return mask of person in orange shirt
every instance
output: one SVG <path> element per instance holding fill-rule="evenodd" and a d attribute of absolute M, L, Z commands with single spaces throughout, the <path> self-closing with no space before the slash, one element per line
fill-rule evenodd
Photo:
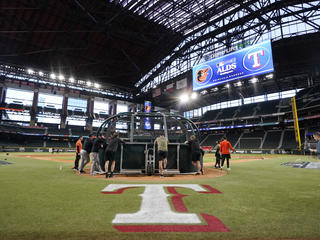
<path fill-rule="evenodd" d="M 80 136 L 77 142 L 76 143 L 76 157 L 73 169 L 76 170 L 78 170 L 78 168 L 80 157 L 80 152 L 82 149 L 82 144 L 83 136 Z"/>
<path fill-rule="evenodd" d="M 229 166 L 229 160 L 231 157 L 229 149 L 231 149 L 234 153 L 235 149 L 232 146 L 230 142 L 228 141 L 227 141 L 226 137 L 223 137 L 221 142 L 220 143 L 220 151 L 222 155 L 221 164 L 221 169 L 223 168 L 225 159 L 227 160 L 227 170 L 231 170 Z"/>

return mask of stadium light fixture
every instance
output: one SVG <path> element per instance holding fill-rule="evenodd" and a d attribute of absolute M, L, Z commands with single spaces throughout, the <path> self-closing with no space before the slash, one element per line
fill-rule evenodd
<path fill-rule="evenodd" d="M 88 80 L 86 84 L 88 85 L 86 86 L 91 86 L 93 84 L 89 81 Z"/>
<path fill-rule="evenodd" d="M 226 84 L 225 87 L 229 89 L 230 88 L 230 84 Z"/>
<path fill-rule="evenodd" d="M 51 79 L 56 79 L 56 75 L 53 73 L 51 73 L 50 76 Z"/>
<path fill-rule="evenodd" d="M 272 73 L 267 75 L 266 76 L 267 79 L 272 79 L 273 78 L 273 74 Z"/>
<path fill-rule="evenodd" d="M 58 77 L 59 81 L 60 79 L 61 81 L 65 79 L 64 76 L 60 74 Z"/>
<path fill-rule="evenodd" d="M 34 71 L 32 69 L 28 69 L 27 72 L 29 74 L 34 74 Z"/>
<path fill-rule="evenodd" d="M 255 83 L 258 82 L 258 79 L 255 77 L 251 79 L 250 80 L 251 83 Z"/>
<path fill-rule="evenodd" d="M 94 87 L 98 89 L 100 88 L 100 84 L 98 83 L 94 83 Z"/>
<path fill-rule="evenodd" d="M 240 81 L 236 83 L 235 82 L 235 86 L 241 87 L 242 86 L 242 82 Z"/>
<path fill-rule="evenodd" d="M 193 92 L 191 95 L 191 99 L 194 99 L 192 100 L 197 99 L 198 95 L 196 92 Z"/>
<path fill-rule="evenodd" d="M 208 91 L 206 90 L 204 90 L 199 93 L 202 95 L 204 95 L 208 93 Z"/>
<path fill-rule="evenodd" d="M 69 80 L 69 82 L 74 83 L 75 81 L 76 80 L 72 77 L 70 77 Z"/>
<path fill-rule="evenodd" d="M 39 73 L 39 76 L 43 76 L 45 74 L 43 72 L 39 71 L 38 75 Z"/>
<path fill-rule="evenodd" d="M 190 97 L 186 94 L 182 94 L 180 97 L 180 101 L 183 103 L 184 103 L 188 102 L 189 98 Z"/>

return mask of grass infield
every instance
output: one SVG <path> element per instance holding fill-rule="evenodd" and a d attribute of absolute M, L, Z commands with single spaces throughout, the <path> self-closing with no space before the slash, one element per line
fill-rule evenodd
<path fill-rule="evenodd" d="M 101 194 L 101 190 L 111 183 L 133 183 L 135 182 L 114 179 L 90 178 L 77 175 L 71 170 L 72 162 L 55 162 L 25 157 L 30 153 L 10 153 L 8 156 L 1 152 L 0 160 L 15 163 L 10 165 L 0 165 L 0 239 L 107 239 L 114 240 L 121 239 L 184 239 L 188 240 L 201 239 L 320 239 L 320 169 L 301 169 L 279 165 L 284 162 L 307 161 L 317 161 L 313 158 L 304 156 L 272 155 L 232 155 L 231 172 L 223 177 L 199 179 L 195 176 L 191 179 L 175 181 L 173 177 L 165 182 L 206 184 L 219 190 L 223 194 L 200 194 L 187 189 L 179 188 L 179 193 L 187 195 L 183 200 L 190 213 L 205 213 L 217 217 L 229 228 L 230 232 L 218 233 L 122 233 L 113 228 L 112 220 L 117 213 L 132 213 L 139 210 L 142 198 L 137 195 L 143 192 L 143 188 L 128 189 L 122 194 Z M 211 168 L 213 165 L 213 155 L 205 155 L 205 161 Z M 74 160 L 74 156 L 69 156 L 56 154 L 55 159 Z M 242 160 L 253 158 L 259 160 L 246 162 Z M 32 153 L 32 156 L 43 155 L 48 153 Z M 154 183 L 163 183 L 160 179 Z"/>

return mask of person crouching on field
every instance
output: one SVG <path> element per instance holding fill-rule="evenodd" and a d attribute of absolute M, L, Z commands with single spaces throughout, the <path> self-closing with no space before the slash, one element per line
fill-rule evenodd
<path fill-rule="evenodd" d="M 216 146 L 214 148 L 215 152 L 216 162 L 214 166 L 216 168 L 220 168 L 220 141 L 216 141 Z"/>
<path fill-rule="evenodd" d="M 159 135 L 161 136 L 157 137 L 154 143 L 158 145 L 158 150 L 159 162 L 159 166 L 160 178 L 163 178 L 163 169 L 166 169 L 167 164 L 168 146 L 168 139 L 163 135 Z"/>
<path fill-rule="evenodd" d="M 93 134 L 89 134 L 89 135 L 88 139 L 85 140 L 83 148 L 80 152 L 80 160 L 79 173 L 85 173 L 84 170 L 83 170 L 86 165 L 86 164 L 90 162 L 90 154 L 92 149 L 93 141 L 95 137 Z"/>
<path fill-rule="evenodd" d="M 92 152 L 92 163 L 90 173 L 91 175 L 100 174 L 104 174 L 103 169 L 102 171 L 99 159 L 99 149 L 103 148 L 104 147 L 105 137 L 103 134 L 99 134 L 99 136 L 93 141 Z"/>
<path fill-rule="evenodd" d="M 320 132 L 316 132 L 313 134 L 313 138 L 317 141 L 316 148 L 317 149 L 310 149 L 310 152 L 312 152 L 316 153 L 319 160 L 320 160 Z"/>
<path fill-rule="evenodd" d="M 119 138 L 119 133 L 115 132 L 111 140 L 106 149 L 105 156 L 106 160 L 105 165 L 106 174 L 106 178 L 112 178 L 114 173 L 115 163 L 115 156 L 119 143 L 124 144 L 126 143 Z M 112 162 L 111 167 L 111 173 L 108 172 L 109 162 L 110 161 Z"/>
<path fill-rule="evenodd" d="M 234 153 L 235 149 L 230 145 L 232 144 L 228 141 L 227 141 L 226 137 L 223 137 L 221 142 L 220 143 L 220 152 L 222 153 L 221 168 L 221 169 L 223 168 L 225 159 L 227 160 L 227 170 L 231 170 L 229 166 L 229 161 L 231 157 L 229 149 L 231 149 Z"/>
<path fill-rule="evenodd" d="M 80 158 L 80 152 L 82 149 L 82 144 L 83 136 L 80 136 L 76 143 L 76 156 L 73 169 L 78 171 L 79 162 Z"/>
<path fill-rule="evenodd" d="M 200 175 L 201 169 L 200 161 L 201 155 L 200 145 L 198 140 L 196 139 L 195 135 L 191 135 L 193 136 L 190 136 L 190 140 L 185 142 L 187 145 L 188 143 L 191 149 L 192 159 L 192 163 L 197 169 L 197 175 Z"/>

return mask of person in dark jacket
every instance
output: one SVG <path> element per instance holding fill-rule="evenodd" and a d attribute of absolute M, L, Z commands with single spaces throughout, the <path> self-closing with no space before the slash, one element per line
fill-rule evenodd
<path fill-rule="evenodd" d="M 201 150 L 199 142 L 193 134 L 191 137 L 190 135 L 190 140 L 185 142 L 187 144 L 189 144 L 191 151 L 192 159 L 192 163 L 197 169 L 197 175 L 200 175 L 201 169 L 200 159 L 201 157 Z"/>
<path fill-rule="evenodd" d="M 90 134 L 88 138 L 88 139 L 85 140 L 82 150 L 80 152 L 80 160 L 79 173 L 85 173 L 83 169 L 84 169 L 85 165 L 90 162 L 90 154 L 92 149 L 93 143 L 93 141 L 95 137 L 93 134 Z"/>
<path fill-rule="evenodd" d="M 214 148 L 215 152 L 216 162 L 214 166 L 216 168 L 220 168 L 220 156 L 221 158 L 220 151 L 220 141 L 216 141 L 216 146 Z"/>
<path fill-rule="evenodd" d="M 119 138 L 119 133 L 115 132 L 110 142 L 109 143 L 106 148 L 105 155 L 106 163 L 105 161 L 106 178 L 110 178 L 114 176 L 113 174 L 115 166 L 115 155 L 119 144 L 124 144 L 126 143 Z M 109 162 L 110 161 L 112 162 L 111 167 L 111 173 L 108 172 Z"/>
<path fill-rule="evenodd" d="M 91 152 L 92 158 L 92 163 L 91 167 L 90 172 L 91 175 L 100 174 L 104 174 L 104 173 L 100 165 L 99 156 L 99 150 L 104 147 L 105 137 L 103 134 L 99 134 L 99 136 L 95 139 L 94 139 Z"/>
<path fill-rule="evenodd" d="M 317 141 L 316 148 L 314 149 L 310 149 L 310 152 L 313 152 L 317 154 L 318 159 L 320 159 L 320 132 L 316 132 L 313 134 L 313 138 Z"/>

